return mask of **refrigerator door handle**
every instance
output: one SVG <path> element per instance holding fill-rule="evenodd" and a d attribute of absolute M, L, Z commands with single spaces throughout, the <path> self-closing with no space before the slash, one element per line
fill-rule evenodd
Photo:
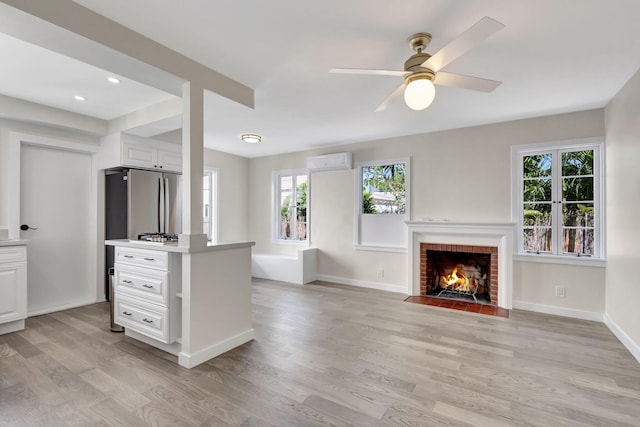
<path fill-rule="evenodd" d="M 164 210 L 165 202 L 165 195 L 164 180 L 161 176 L 158 180 L 158 204 L 157 208 L 158 212 L 158 231 L 162 233 L 165 229 L 165 208 Z"/>
<path fill-rule="evenodd" d="M 170 220 L 170 205 L 171 207 L 170 200 L 170 184 L 168 178 L 164 177 L 163 179 L 164 183 L 164 204 L 163 208 L 164 212 L 164 228 L 163 232 L 168 233 L 170 224 L 168 224 Z"/>

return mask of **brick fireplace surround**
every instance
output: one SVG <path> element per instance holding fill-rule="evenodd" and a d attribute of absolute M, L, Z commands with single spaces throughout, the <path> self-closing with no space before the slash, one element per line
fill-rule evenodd
<path fill-rule="evenodd" d="M 408 289 L 409 295 L 416 296 L 424 295 L 424 290 L 421 286 L 421 256 L 426 256 L 426 248 L 434 250 L 450 250 L 464 252 L 476 252 L 489 251 L 492 255 L 492 262 L 490 270 L 491 278 L 490 282 L 491 304 L 502 308 L 511 309 L 513 298 L 513 254 L 515 242 L 516 225 L 512 223 L 477 223 L 442 221 L 408 221 L 408 276 L 409 280 Z M 495 255 L 490 251 L 495 251 Z"/>

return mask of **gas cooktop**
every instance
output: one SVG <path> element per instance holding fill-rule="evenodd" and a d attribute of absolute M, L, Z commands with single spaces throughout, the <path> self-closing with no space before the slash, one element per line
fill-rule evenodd
<path fill-rule="evenodd" d="M 131 242 L 147 243 L 164 244 L 178 244 L 178 235 L 171 233 L 143 233 L 139 234 L 137 240 L 131 239 Z"/>

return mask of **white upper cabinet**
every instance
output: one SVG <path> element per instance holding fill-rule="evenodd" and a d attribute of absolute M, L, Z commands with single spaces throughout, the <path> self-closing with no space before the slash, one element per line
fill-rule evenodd
<path fill-rule="evenodd" d="M 163 171 L 176 172 L 182 172 L 182 147 L 177 144 L 132 135 L 124 133 L 119 133 L 102 138 L 99 154 L 99 169 L 105 169 L 119 167 L 131 167 Z"/>

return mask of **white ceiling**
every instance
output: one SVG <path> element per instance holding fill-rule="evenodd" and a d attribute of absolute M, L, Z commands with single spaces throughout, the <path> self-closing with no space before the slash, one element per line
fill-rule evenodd
<path fill-rule="evenodd" d="M 633 0 L 455 0 L 405 0 L 393 3 L 387 0 L 325 0 L 316 2 L 295 0 L 249 1 L 225 0 L 193 0 L 187 3 L 170 0 L 75 0 L 85 6 L 256 90 L 254 111 L 209 92 L 205 97 L 206 147 L 251 157 L 523 118 L 603 107 L 640 67 L 640 2 Z M 0 68 L 0 93 L 105 119 L 113 118 L 172 96 L 127 80 L 116 89 L 105 82 L 106 72 L 5 36 L 0 37 L 0 48 L 16 60 Z M 383 112 L 373 111 L 401 82 L 400 78 L 389 77 L 328 74 L 331 67 L 348 67 L 402 69 L 403 63 L 412 53 L 405 39 L 414 32 L 431 32 L 434 38 L 428 52 L 435 53 L 486 14 L 507 26 L 443 70 L 502 81 L 501 87 L 489 94 L 438 86 L 434 103 L 424 111 L 411 111 L 400 99 Z M 263 134 L 263 142 L 254 146 L 239 142 L 239 135 L 246 132 Z M 83 90 L 90 102 L 78 103 L 71 96 Z"/>

